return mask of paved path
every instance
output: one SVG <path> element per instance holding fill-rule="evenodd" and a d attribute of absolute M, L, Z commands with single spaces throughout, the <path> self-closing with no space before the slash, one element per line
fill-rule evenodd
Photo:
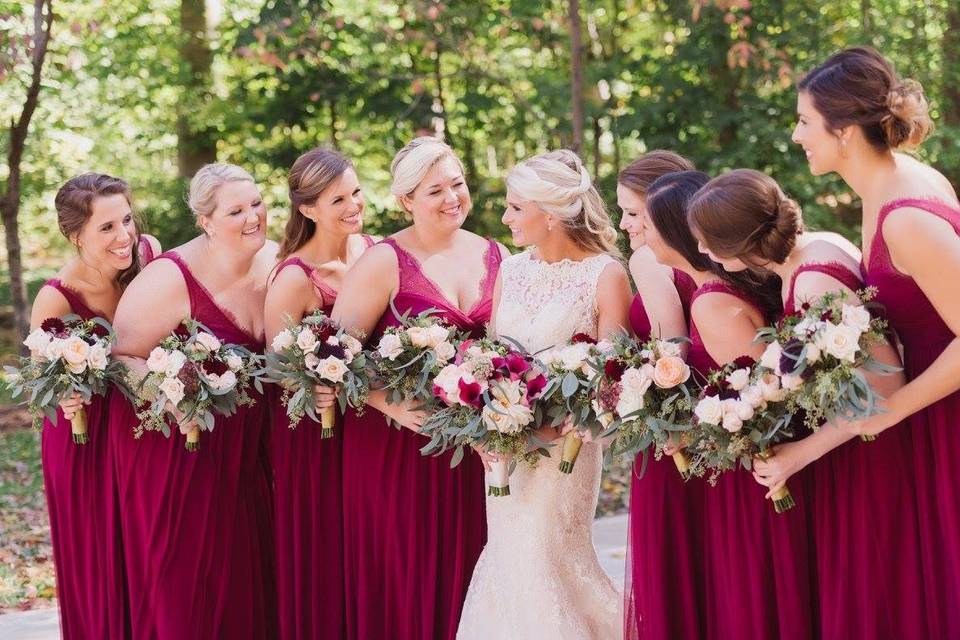
<path fill-rule="evenodd" d="M 619 584 L 623 585 L 627 518 L 626 514 L 596 520 L 594 526 L 594 540 L 600 561 L 605 571 Z M 0 615 L 0 640 L 56 640 L 59 636 L 57 610 L 51 608 L 24 612 Z"/>

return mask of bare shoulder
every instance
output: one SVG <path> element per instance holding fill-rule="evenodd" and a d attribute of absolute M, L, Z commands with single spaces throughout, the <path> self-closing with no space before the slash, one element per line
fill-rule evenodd
<path fill-rule="evenodd" d="M 834 232 L 819 231 L 804 233 L 804 237 L 807 241 L 801 249 L 801 263 L 838 261 L 848 265 L 858 263 L 861 258 L 861 251 L 856 245 L 841 235 Z"/>
<path fill-rule="evenodd" d="M 268 298 L 276 293 L 300 292 L 307 293 L 312 289 L 312 284 L 308 276 L 301 268 L 291 265 L 276 271 L 278 264 L 271 271 L 268 280 Z"/>
<path fill-rule="evenodd" d="M 650 249 L 644 246 L 632 253 L 629 262 L 630 273 L 638 290 L 644 288 L 647 284 L 660 283 L 673 283 L 673 273 L 672 268 L 659 263 Z"/>
<path fill-rule="evenodd" d="M 608 262 L 602 269 L 599 279 L 599 286 L 618 286 L 624 283 L 629 289 L 629 279 L 627 271 L 623 264 L 618 260 L 615 259 Z"/>
<path fill-rule="evenodd" d="M 68 301 L 64 295 L 54 287 L 50 286 L 42 286 L 38 292 L 34 300 L 31 311 L 31 327 L 35 327 L 48 318 L 59 317 L 71 313 L 72 310 Z"/>
<path fill-rule="evenodd" d="M 145 234 L 140 234 L 140 241 L 148 244 L 151 250 L 154 257 L 159 256 L 162 252 L 162 247 L 160 242 L 157 238 L 152 235 L 144 233 Z"/>
<path fill-rule="evenodd" d="M 697 323 L 699 328 L 705 321 L 718 324 L 731 321 L 740 318 L 745 318 L 756 324 L 761 324 L 760 312 L 751 304 L 738 296 L 722 291 L 711 291 L 696 297 L 690 309 L 691 316 Z"/>

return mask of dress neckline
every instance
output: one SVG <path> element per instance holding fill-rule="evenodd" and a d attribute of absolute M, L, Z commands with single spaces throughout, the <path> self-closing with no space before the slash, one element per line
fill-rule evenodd
<path fill-rule="evenodd" d="M 77 302 L 93 317 L 100 317 L 107 321 L 111 320 L 110 316 L 102 311 L 91 306 L 87 301 L 86 297 L 79 290 L 72 286 L 67 284 L 61 278 L 52 278 L 45 283 L 57 289 L 64 289 L 77 298 Z M 67 300 L 71 305 L 71 309 L 78 315 L 83 315 L 73 308 L 73 301 Z"/>
<path fill-rule="evenodd" d="M 900 208 L 909 207 L 917 208 L 936 215 L 938 211 L 946 210 L 960 215 L 960 208 L 937 197 L 931 196 L 923 197 L 899 198 L 887 202 L 880 209 L 877 216 L 877 222 L 873 237 L 871 240 L 869 253 L 863 253 L 861 257 L 861 272 L 866 273 L 872 272 L 878 243 L 886 244 L 882 230 L 884 219 L 890 212 Z M 892 261 L 890 267 L 901 276 L 908 277 L 893 266 Z"/>

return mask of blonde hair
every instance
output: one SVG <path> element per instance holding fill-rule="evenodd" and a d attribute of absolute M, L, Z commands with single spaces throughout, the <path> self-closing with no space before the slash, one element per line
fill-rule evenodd
<path fill-rule="evenodd" d="M 434 166 L 445 158 L 453 158 L 463 173 L 463 165 L 450 146 L 436 138 L 428 136 L 422 136 L 411 141 L 396 154 L 391 164 L 390 170 L 393 180 L 391 186 L 391 193 L 397 197 L 410 195 Z"/>
<path fill-rule="evenodd" d="M 616 243 L 617 234 L 601 198 L 580 158 L 570 150 L 559 150 L 541 154 L 528 159 L 513 167 L 508 173 L 506 180 L 507 188 L 515 193 L 522 200 L 535 203 L 547 213 L 560 220 L 569 236 L 583 250 L 609 254 L 620 259 L 621 255 Z"/>
<path fill-rule="evenodd" d="M 247 181 L 255 182 L 253 177 L 244 169 L 236 165 L 225 163 L 215 163 L 205 165 L 199 169 L 190 182 L 188 198 L 188 206 L 197 218 L 209 216 L 216 210 L 217 202 L 216 196 L 220 187 L 229 182 Z"/>

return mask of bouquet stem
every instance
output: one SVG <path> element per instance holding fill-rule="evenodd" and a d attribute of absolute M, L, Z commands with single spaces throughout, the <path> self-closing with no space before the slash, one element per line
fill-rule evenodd
<path fill-rule="evenodd" d="M 321 423 L 321 439 L 328 439 L 334 437 L 334 430 L 336 415 L 335 406 L 331 405 L 332 406 L 322 409 L 320 413 Z"/>
<path fill-rule="evenodd" d="M 691 474 L 690 461 L 685 452 L 681 451 L 677 451 L 671 456 L 681 476 L 684 480 L 688 480 Z"/>
<path fill-rule="evenodd" d="M 185 447 L 187 451 L 192 452 L 198 451 L 199 447 L 200 431 L 199 427 L 193 427 L 187 434 Z"/>
<path fill-rule="evenodd" d="M 775 512 L 779 514 L 783 513 L 796 506 L 796 504 L 788 488 L 785 485 L 771 496 L 774 506 Z M 758 457 L 765 460 L 772 456 L 772 452 L 768 447 L 759 452 Z"/>
<path fill-rule="evenodd" d="M 488 490 L 487 495 L 496 497 L 509 496 L 510 492 L 508 465 L 507 461 L 498 460 L 491 463 L 491 471 L 487 473 L 488 485 Z"/>
<path fill-rule="evenodd" d="M 863 442 L 872 442 L 877 439 L 877 435 L 864 434 L 860 436 L 860 438 Z"/>
<path fill-rule="evenodd" d="M 565 435 L 563 443 L 562 457 L 559 466 L 559 470 L 563 473 L 568 474 L 572 472 L 583 442 L 581 438 L 577 435 L 576 431 L 571 431 Z"/>
<path fill-rule="evenodd" d="M 81 406 L 74 414 L 71 420 L 71 424 L 72 438 L 74 443 L 79 445 L 88 443 L 88 426 L 85 408 Z"/>

